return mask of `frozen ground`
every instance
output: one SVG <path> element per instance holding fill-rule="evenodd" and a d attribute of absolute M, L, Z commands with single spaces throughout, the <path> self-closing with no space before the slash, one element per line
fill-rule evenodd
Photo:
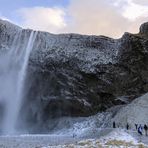
<path fill-rule="evenodd" d="M 72 143 L 76 141 L 77 141 L 77 139 L 69 136 L 63 136 L 59 135 L 61 136 L 51 135 L 22 135 L 20 136 L 1 136 L 0 139 L 0 148 L 39 148 L 45 146 L 54 145 L 65 144 Z"/>
<path fill-rule="evenodd" d="M 118 129 L 106 128 L 105 128 L 109 122 L 112 114 L 108 113 L 105 114 L 97 114 L 97 115 L 85 118 L 66 118 L 60 119 L 60 123 L 59 121 L 57 125 L 53 130 L 54 136 L 53 134 L 43 135 L 30 135 L 8 136 L 0 136 L 0 148 L 70 148 L 68 147 L 75 148 L 80 148 L 82 147 L 87 148 L 92 147 L 96 148 L 100 147 L 105 148 L 105 147 L 110 148 L 114 148 L 119 147 L 123 148 L 127 147 L 136 148 L 140 147 L 139 141 L 140 142 L 144 143 L 143 148 L 144 148 L 148 147 L 144 144 L 148 144 L 148 137 L 144 136 L 140 137 L 137 132 L 138 131 L 131 130 L 127 131 L 124 129 L 116 128 Z"/>
<path fill-rule="evenodd" d="M 139 148 L 142 144 L 143 148 L 148 148 L 148 146 L 144 144 L 143 143 L 143 142 L 148 144 L 148 137 L 143 136 L 141 139 L 142 143 L 138 143 L 140 142 L 140 138 L 137 134 L 137 133 L 133 131 L 128 131 L 121 129 L 112 130 L 114 129 L 103 129 L 103 130 L 97 137 L 97 135 L 94 131 L 94 135 L 90 135 L 90 137 L 84 137 L 83 135 L 83 138 L 79 136 L 73 137 L 73 135 L 47 135 L 31 135 L 11 136 L 0 136 L 0 148 L 70 148 L 68 147 L 74 148 L 78 148 L 85 147 L 83 148 L 94 147 L 104 147 L 113 148 L 120 147 L 125 148 L 123 147 L 135 148 Z"/>
<path fill-rule="evenodd" d="M 138 139 L 134 138 L 137 136 L 135 133 L 134 137 L 130 134 L 126 131 L 122 129 L 117 129 L 110 132 L 105 136 L 103 136 L 97 139 L 88 139 L 82 140 L 69 144 L 53 146 L 41 147 L 44 148 L 128 148 L 148 148 L 148 145 L 147 145 L 143 143 Z M 130 131 L 128 132 L 133 132 L 131 131 Z"/>
<path fill-rule="evenodd" d="M 49 146 L 49 145 L 54 147 L 60 144 L 61 145 L 73 143 L 77 143 L 75 142 L 90 138 L 93 139 L 102 135 L 106 135 L 107 133 L 111 131 L 111 129 L 106 129 L 102 131 L 99 129 L 93 129 L 91 132 L 90 129 L 85 129 L 81 131 L 80 130 L 79 135 L 77 130 L 77 135 L 75 131 L 70 134 L 65 135 L 67 134 L 62 135 L 62 133 L 55 135 L 27 135 L 9 136 L 0 136 L 0 148 L 39 148 Z M 85 134 L 86 131 L 86 136 Z"/>

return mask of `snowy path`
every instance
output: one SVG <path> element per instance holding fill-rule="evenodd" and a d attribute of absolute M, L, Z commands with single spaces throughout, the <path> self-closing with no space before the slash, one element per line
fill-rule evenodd
<path fill-rule="evenodd" d="M 12 136 L 0 136 L 0 148 L 40 148 L 46 146 L 44 147 L 51 145 L 55 146 L 58 145 L 74 143 L 78 141 L 91 138 L 94 139 L 98 139 L 102 136 L 104 136 L 114 130 L 112 129 L 103 129 L 101 133 L 102 134 L 94 133 L 94 135 L 89 136 L 81 138 L 74 138 L 71 136 L 46 135 L 30 135 Z M 138 141 L 140 141 L 140 137 L 136 131 L 130 130 L 126 132 L 128 133 L 134 137 Z M 148 137 L 147 137 L 143 135 L 141 138 L 141 142 L 147 144 L 148 144 Z"/>

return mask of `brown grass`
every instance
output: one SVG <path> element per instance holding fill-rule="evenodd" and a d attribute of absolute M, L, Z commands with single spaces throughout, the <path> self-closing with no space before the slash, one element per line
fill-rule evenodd
<path fill-rule="evenodd" d="M 105 145 L 116 146 L 120 147 L 121 146 L 130 147 L 131 146 L 135 146 L 132 142 L 128 142 L 120 140 L 111 140 L 106 143 L 105 144 Z"/>

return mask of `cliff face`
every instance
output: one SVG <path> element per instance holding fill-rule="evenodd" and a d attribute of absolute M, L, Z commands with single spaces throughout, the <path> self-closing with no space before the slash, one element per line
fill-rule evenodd
<path fill-rule="evenodd" d="M 74 34 L 64 34 L 56 35 L 43 32 L 38 32 L 33 49 L 30 57 L 27 77 L 26 81 L 24 102 L 22 107 L 22 111 L 25 115 L 21 119 L 27 121 L 29 127 L 35 124 L 46 128 L 51 118 L 56 118 L 60 116 L 88 116 L 94 114 L 99 111 L 103 111 L 112 106 L 121 104 L 125 104 L 131 101 L 138 96 L 142 95 L 148 91 L 148 23 L 144 23 L 140 28 L 139 34 L 135 34 L 125 33 L 121 38 L 116 40 L 102 36 L 89 36 Z M 13 38 L 20 29 L 24 35 L 29 33 L 31 30 L 24 30 L 10 23 L 0 20 L 0 45 L 1 53 L 11 49 Z"/>

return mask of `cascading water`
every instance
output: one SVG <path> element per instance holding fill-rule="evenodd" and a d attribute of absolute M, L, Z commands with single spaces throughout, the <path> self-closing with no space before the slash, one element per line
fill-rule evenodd
<path fill-rule="evenodd" d="M 0 103 L 3 104 L 4 108 L 3 117 L 3 121 L 2 126 L 1 124 L 3 134 L 17 134 L 16 125 L 18 121 L 18 117 L 22 102 L 24 85 L 29 57 L 32 49 L 33 49 L 34 44 L 37 34 L 38 33 L 34 31 L 30 32 L 26 32 L 25 36 L 21 31 L 17 33 L 12 44 L 10 51 L 1 56 L 0 67 L 0 83 L 1 81 L 0 88 Z"/>

